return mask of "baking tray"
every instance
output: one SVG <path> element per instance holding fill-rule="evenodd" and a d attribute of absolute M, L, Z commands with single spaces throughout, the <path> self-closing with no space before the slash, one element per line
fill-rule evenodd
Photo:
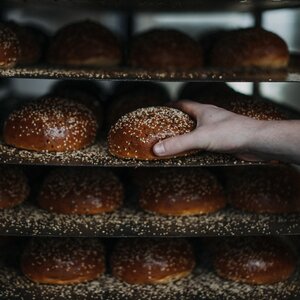
<path fill-rule="evenodd" d="M 231 155 L 214 153 L 201 153 L 185 157 L 170 159 L 150 161 L 127 160 L 116 158 L 109 154 L 105 142 L 99 142 L 85 149 L 71 152 L 62 152 L 58 153 L 50 152 L 37 152 L 17 149 L 4 144 L 0 142 L 0 164 L 12 164 L 35 165 L 77 166 L 90 166 L 113 167 L 179 167 L 218 166 L 234 166 L 257 165 L 261 165 L 272 164 L 272 162 L 248 162 L 240 160 Z"/>
<path fill-rule="evenodd" d="M 245 213 L 234 209 L 228 208 L 218 212 L 206 215 L 199 216 L 167 217 L 148 213 L 138 209 L 130 207 L 124 207 L 118 211 L 99 215 L 89 216 L 65 215 L 50 213 L 39 208 L 30 203 L 24 203 L 18 207 L 0 211 L 0 235 L 33 236 L 96 237 L 175 237 L 184 236 L 188 237 L 205 236 L 224 236 L 273 235 L 283 235 L 300 234 L 300 214 L 276 215 Z"/>
<path fill-rule="evenodd" d="M 114 68 L 75 68 L 53 67 L 44 65 L 33 67 L 19 67 L 8 69 L 0 69 L 0 77 L 5 78 L 20 78 L 43 79 L 91 79 L 117 81 L 166 81 L 170 82 L 175 81 L 205 81 L 238 82 L 300 82 L 300 69 L 299 58 L 297 58 L 297 64 L 294 58 L 288 70 L 283 69 L 279 70 L 263 70 L 259 69 L 243 70 L 232 70 L 206 69 L 191 71 L 161 71 L 134 69 L 124 67 Z"/>
<path fill-rule="evenodd" d="M 30 6 L 31 5 L 47 5 L 80 7 L 87 6 L 98 7 L 102 9 L 115 10 L 130 10 L 153 11 L 164 11 L 168 10 L 179 11 L 222 11 L 226 10 L 230 11 L 234 10 L 237 11 L 262 10 L 286 8 L 296 7 L 300 7 L 300 1 L 296 0 L 6 0 L 2 3 L 9 6 L 19 4 Z"/>
<path fill-rule="evenodd" d="M 263 300 L 280 300 L 299 299 L 300 295 L 300 279 L 299 268 L 289 281 L 272 285 L 264 285 L 252 286 L 223 280 L 207 267 L 202 266 L 196 269 L 193 275 L 173 283 L 152 286 L 148 285 L 142 286 L 123 283 L 113 278 L 109 275 L 105 275 L 95 281 L 83 284 L 63 286 L 47 285 L 40 285 L 31 282 L 23 276 L 17 268 L 11 267 L 1 267 L 0 272 L 0 298 L 12 300 L 30 300 L 34 299 L 53 300 L 80 299 L 115 300 L 138 300 L 142 299 L 153 300 L 172 300 L 177 299 L 186 300 L 202 300 L 206 299 L 215 300 L 233 300 L 237 299 L 250 300 L 256 299 Z"/>

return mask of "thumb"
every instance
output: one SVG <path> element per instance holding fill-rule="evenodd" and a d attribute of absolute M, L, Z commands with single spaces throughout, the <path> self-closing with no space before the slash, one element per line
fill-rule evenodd
<path fill-rule="evenodd" d="M 154 145 L 153 150 L 154 154 L 158 156 L 169 156 L 174 155 L 191 150 L 196 150 L 199 146 L 197 137 L 195 136 L 195 132 L 192 132 L 185 134 L 174 137 L 168 138 L 159 142 L 158 143 Z"/>

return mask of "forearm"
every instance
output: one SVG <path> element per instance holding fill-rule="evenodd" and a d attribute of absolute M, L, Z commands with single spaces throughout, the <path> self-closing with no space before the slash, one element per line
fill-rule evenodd
<path fill-rule="evenodd" d="M 246 152 L 250 153 L 254 153 L 258 155 L 263 158 L 270 159 L 276 159 L 284 161 L 293 163 L 300 164 L 300 121 L 296 120 L 292 120 L 290 121 L 257 121 L 256 125 L 253 129 L 252 133 L 246 143 L 245 148 Z"/>

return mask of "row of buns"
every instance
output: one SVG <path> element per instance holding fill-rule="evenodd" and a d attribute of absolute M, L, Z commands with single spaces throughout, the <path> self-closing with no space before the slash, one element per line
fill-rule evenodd
<path fill-rule="evenodd" d="M 158 169 L 137 169 L 129 173 L 133 187 L 132 194 L 133 190 L 137 191 L 137 201 L 140 208 L 148 212 L 162 215 L 173 216 L 198 215 L 212 213 L 220 210 L 229 205 L 234 208 L 251 213 L 267 213 L 271 214 L 298 213 L 300 209 L 300 190 L 299 183 L 300 177 L 299 172 L 291 167 L 283 166 L 262 166 L 226 171 L 221 178 L 209 170 L 200 168 Z M 46 174 L 40 187 L 36 188 L 38 192 L 36 203 L 39 207 L 50 212 L 62 214 L 90 215 L 116 211 L 122 207 L 125 199 L 125 188 L 120 177 L 110 170 L 97 168 L 93 169 L 77 168 L 55 168 Z M 0 208 L 4 209 L 17 206 L 28 198 L 30 191 L 27 177 L 22 170 L 14 167 L 1 167 L 0 188 Z"/>
<path fill-rule="evenodd" d="M 288 280 L 295 272 L 298 258 L 296 248 L 290 240 L 277 237 L 232 237 L 228 238 L 190 240 L 181 238 L 129 238 L 112 241 L 106 245 L 100 239 L 82 238 L 33 238 L 19 247 L 20 257 L 20 267 L 24 275 L 30 280 L 36 283 L 57 285 L 76 284 L 99 279 L 108 270 L 117 280 L 132 284 L 164 284 L 190 276 L 197 265 L 201 267 L 210 266 L 211 270 L 224 279 L 253 285 L 262 284 L 272 284 Z M 12 246 L 19 241 L 6 238 L 2 238 L 0 254 L 7 249 L 9 254 L 7 257 L 12 256 Z M 14 260 L 18 261 L 18 254 Z"/>
<path fill-rule="evenodd" d="M 213 66 L 227 68 L 255 67 L 270 68 L 282 68 L 287 67 L 289 60 L 289 52 L 286 44 L 278 35 L 260 28 L 248 28 L 214 33 L 205 38 L 203 43 L 195 40 L 181 31 L 170 29 L 154 29 L 141 33 L 134 37 L 132 42 L 128 47 L 127 65 L 137 68 L 173 70 L 196 70 L 208 63 Z M 33 64 L 40 61 L 43 51 L 46 52 L 46 61 L 54 65 L 106 67 L 116 66 L 122 63 L 124 55 L 120 40 L 110 30 L 99 23 L 91 21 L 82 21 L 62 27 L 46 44 L 47 39 L 45 34 L 38 30 L 31 27 L 18 25 L 13 22 L 8 22 L 0 24 L 0 66 L 5 69 L 16 65 Z M 210 56 L 208 62 L 204 61 L 206 56 Z"/>
<path fill-rule="evenodd" d="M 195 121 L 188 115 L 177 109 L 166 106 L 169 99 L 168 94 L 162 86 L 152 83 L 144 83 L 120 84 L 119 88 L 110 101 L 107 101 L 105 110 L 101 101 L 101 94 L 92 83 L 77 86 L 71 83 L 63 82 L 54 87 L 48 95 L 34 101 L 25 103 L 11 112 L 4 123 L 3 135 L 4 143 L 17 148 L 36 151 L 62 152 L 79 150 L 92 145 L 95 141 L 98 133 L 102 134 L 109 130 L 108 139 L 108 148 L 110 153 L 115 156 L 126 159 L 133 159 L 148 160 L 159 159 L 152 153 L 152 148 L 155 143 L 165 138 L 190 132 L 196 127 Z M 213 84 L 187 83 L 180 92 L 180 98 L 188 98 L 201 103 L 214 104 L 239 114 L 261 120 L 282 120 L 286 116 L 271 102 L 255 100 L 251 97 L 236 92 L 224 84 Z"/>

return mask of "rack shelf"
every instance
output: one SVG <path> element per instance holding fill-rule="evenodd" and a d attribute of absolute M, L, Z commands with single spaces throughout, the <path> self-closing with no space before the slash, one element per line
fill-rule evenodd
<path fill-rule="evenodd" d="M 41 165 L 72 166 L 91 166 L 114 167 L 180 167 L 219 166 L 233 166 L 256 165 L 260 165 L 271 164 L 271 162 L 248 162 L 239 160 L 233 156 L 225 154 L 209 153 L 201 153 L 191 156 L 172 159 L 149 161 L 125 160 L 119 159 L 110 155 L 105 144 L 100 142 L 92 146 L 82 150 L 71 152 L 63 152 L 59 153 L 47 152 L 36 152 L 24 150 L 20 150 L 0 143 L 0 163 L 5 164 Z"/>
<path fill-rule="evenodd" d="M 153 300 L 166 300 L 177 299 L 200 300 L 209 299 L 213 300 L 258 299 L 262 300 L 283 299 L 297 299 L 300 295 L 300 280 L 299 269 L 289 281 L 272 285 L 264 285 L 253 286 L 231 282 L 223 280 L 216 275 L 208 267 L 201 267 L 195 270 L 194 274 L 186 278 L 173 283 L 158 285 L 154 286 L 148 285 L 128 285 L 117 280 L 108 275 L 103 276 L 97 280 L 84 284 L 63 286 L 45 285 L 40 285 L 32 283 L 21 274 L 16 268 L 10 267 L 2 267 L 0 271 L 0 296 L 3 300 L 7 299 L 11 300 L 18 299 L 27 300 L 31 299 L 58 300 L 72 299 L 81 300 L 81 299 L 130 300 L 146 299 Z"/>
<path fill-rule="evenodd" d="M 159 237 L 198 236 L 265 235 L 277 235 L 300 234 L 300 215 L 295 214 L 283 215 L 278 216 L 265 214 L 257 215 L 243 212 L 229 208 L 213 214 L 199 216 L 177 217 L 166 217 L 152 214 L 130 207 L 126 207 L 114 213 L 90 216 L 62 215 L 49 213 L 36 207 L 29 203 L 25 203 L 18 207 L 0 211 L 0 235 L 39 236 L 102 237 L 112 237 L 131 236 L 150 237 L 161 236 Z"/>
<path fill-rule="evenodd" d="M 297 59 L 297 63 L 293 60 L 288 70 L 260 70 L 256 69 L 245 71 L 239 71 L 229 70 L 225 71 L 213 69 L 206 69 L 194 71 L 184 71 L 180 72 L 166 71 L 160 71 L 138 70 L 123 67 L 117 68 L 101 68 L 96 69 L 84 68 L 77 69 L 73 68 L 56 68 L 47 66 L 27 67 L 18 67 L 10 69 L 0 69 L 0 77 L 5 78 L 20 78 L 43 79 L 87 79 L 125 81 L 136 81 L 134 80 L 147 81 L 151 80 L 154 81 L 212 81 L 243 82 L 247 81 L 256 82 L 300 82 L 300 60 Z"/>
<path fill-rule="evenodd" d="M 3 4 L 10 5 L 15 4 L 30 5 L 54 5 L 78 7 L 87 6 L 99 7 L 99 8 L 111 10 L 130 10 L 155 11 L 222 11 L 226 10 L 231 11 L 249 11 L 258 9 L 263 10 L 286 8 L 296 7 L 300 7 L 300 1 L 296 0 L 212 0 L 144 0 L 71 0 L 5 0 Z"/>

